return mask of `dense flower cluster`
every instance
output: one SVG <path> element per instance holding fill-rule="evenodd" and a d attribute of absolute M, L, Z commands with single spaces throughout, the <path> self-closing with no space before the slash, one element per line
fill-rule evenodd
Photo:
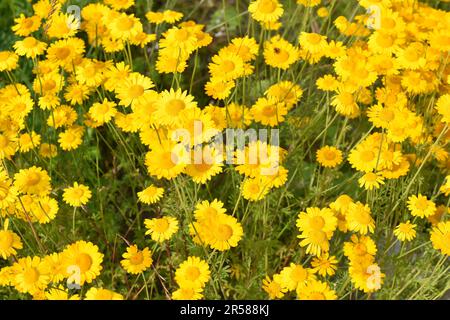
<path fill-rule="evenodd" d="M 226 19 L 218 27 L 195 22 L 195 7 L 187 16 L 181 9 L 143 10 L 135 0 L 104 0 L 87 4 L 81 8 L 81 22 L 66 10 L 66 0 L 39 0 L 29 5 L 31 14 L 14 17 L 14 42 L 0 54 L 0 290 L 14 296 L 52 300 L 165 298 L 173 299 L 289 297 L 303 300 L 332 299 L 380 295 L 386 282 L 395 287 L 390 277 L 397 270 L 386 262 L 393 251 L 399 259 L 418 259 L 410 253 L 424 251 L 436 266 L 433 273 L 435 287 L 423 296 L 437 297 L 440 280 L 448 284 L 448 257 L 450 253 L 450 225 L 448 209 L 450 190 L 450 61 L 450 12 L 413 0 L 347 1 L 359 5 L 353 18 L 337 1 L 305 0 L 252 0 L 245 4 L 245 15 L 237 13 L 238 27 Z M 281 144 L 273 138 L 245 141 L 240 147 L 226 132 L 228 128 L 245 135 L 258 129 L 281 133 Z M 366 12 L 375 5 L 379 11 L 374 16 Z M 426 286 L 421 286 L 411 294 L 415 298 Z M 298 23 L 299 9 L 306 18 Z"/>

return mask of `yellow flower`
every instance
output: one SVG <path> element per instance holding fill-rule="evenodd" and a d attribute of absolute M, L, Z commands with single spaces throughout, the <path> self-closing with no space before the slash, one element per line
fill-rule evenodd
<path fill-rule="evenodd" d="M 16 189 L 20 192 L 28 194 L 32 194 L 42 196 L 48 195 L 51 191 L 50 178 L 45 170 L 42 169 L 35 166 L 26 169 L 22 169 L 14 175 L 14 185 Z"/>
<path fill-rule="evenodd" d="M 60 135 L 59 136 L 58 141 L 62 150 L 68 151 L 76 149 L 81 145 L 84 132 L 84 127 L 76 125 L 75 125 L 58 134 Z"/>
<path fill-rule="evenodd" d="M 289 110 L 299 101 L 303 94 L 303 91 L 300 86 L 290 81 L 283 81 L 269 87 L 265 93 L 269 99 L 274 99 L 278 102 L 283 102 Z"/>
<path fill-rule="evenodd" d="M 132 245 L 127 248 L 127 252 L 126 252 L 121 256 L 124 258 L 121 262 L 122 267 L 129 273 L 133 274 L 137 274 L 142 272 L 149 268 L 153 261 L 151 256 L 152 254 L 150 250 L 146 246 L 143 250 L 139 250 L 136 245 Z"/>
<path fill-rule="evenodd" d="M 164 189 L 162 188 L 157 187 L 153 185 L 150 185 L 150 186 L 139 192 L 137 194 L 140 201 L 146 204 L 152 204 L 158 202 L 163 195 L 164 193 Z"/>
<path fill-rule="evenodd" d="M 209 243 L 212 249 L 216 249 L 219 251 L 224 251 L 237 246 L 243 235 L 243 229 L 241 225 L 235 217 L 228 215 L 224 214 L 220 214 L 217 219 L 212 223 L 211 228 L 208 232 L 211 232 Z"/>
<path fill-rule="evenodd" d="M 0 132 L 0 159 L 5 159 L 3 158 L 9 159 L 15 154 L 18 149 L 17 138 L 14 132 Z"/>
<path fill-rule="evenodd" d="M 135 72 L 130 74 L 127 78 L 117 85 L 116 89 L 117 97 L 120 101 L 119 104 L 124 106 L 135 105 L 143 102 L 144 94 L 150 89 L 154 87 L 154 85 L 151 79 L 139 73 Z"/>
<path fill-rule="evenodd" d="M 73 71 L 74 63 L 77 60 L 81 58 L 85 50 L 85 44 L 83 40 L 78 38 L 70 38 L 68 39 L 63 39 L 52 43 L 47 50 L 47 59 L 51 62 L 56 64 L 62 67 L 68 71 Z"/>
<path fill-rule="evenodd" d="M 64 189 L 63 198 L 64 201 L 68 204 L 74 207 L 79 207 L 86 204 L 92 196 L 92 194 L 88 187 L 82 184 L 78 184 L 78 182 L 74 182 L 73 187 L 69 187 Z"/>
<path fill-rule="evenodd" d="M 312 229 L 301 233 L 297 238 L 303 239 L 299 242 L 301 247 L 306 247 L 306 253 L 316 256 L 319 256 L 324 253 L 329 251 L 329 243 L 327 233 L 319 229 Z"/>
<path fill-rule="evenodd" d="M 219 51 L 224 51 L 236 54 L 240 56 L 244 62 L 247 62 L 255 59 L 258 53 L 259 48 L 257 43 L 255 39 L 247 36 L 243 37 L 231 39 L 231 44 L 230 44 Z"/>
<path fill-rule="evenodd" d="M 31 220 L 36 221 L 42 224 L 45 224 L 49 222 L 54 219 L 59 209 L 57 201 L 47 196 L 39 197 L 39 198 L 35 199 L 31 205 L 30 210 Z"/>
<path fill-rule="evenodd" d="M 115 115 L 117 111 L 115 107 L 116 103 L 109 101 L 105 98 L 101 103 L 97 102 L 92 105 L 88 111 L 92 119 L 101 124 L 109 122 Z"/>
<path fill-rule="evenodd" d="M 186 152 L 185 148 L 181 145 L 176 145 L 168 141 L 164 141 L 161 145 L 157 146 L 147 153 L 145 157 L 145 164 L 148 170 L 150 175 L 154 175 L 159 179 L 163 178 L 168 179 L 173 179 L 185 170 L 186 164 L 188 161 L 186 158 Z"/>
<path fill-rule="evenodd" d="M 108 27 L 111 31 L 110 36 L 115 39 L 119 39 L 125 41 L 129 40 L 144 30 L 139 19 L 132 14 L 129 15 L 123 12 L 117 13 L 116 11 L 115 14 L 112 13 L 105 16 L 103 21 Z"/>
<path fill-rule="evenodd" d="M 326 36 L 323 36 L 317 33 L 313 33 L 301 32 L 300 36 L 299 37 L 299 42 L 302 48 L 304 48 L 307 52 L 312 54 L 323 53 L 327 50 L 327 46 L 328 44 L 326 40 Z"/>
<path fill-rule="evenodd" d="M 17 198 L 17 191 L 16 187 L 12 185 L 12 181 L 9 177 L 7 172 L 3 170 L 0 169 L 0 216 L 4 216 L 4 210 L 15 203 Z"/>
<path fill-rule="evenodd" d="M 326 208 L 322 209 L 316 207 L 306 208 L 306 212 L 301 212 L 298 216 L 296 223 L 297 228 L 298 227 L 300 232 L 307 232 L 316 230 L 325 232 L 330 239 L 336 228 L 337 224 L 337 219 L 334 214 L 330 209 Z"/>
<path fill-rule="evenodd" d="M 304 267 L 300 265 L 293 263 L 288 266 L 283 268 L 278 277 L 274 277 L 279 283 L 283 287 L 290 291 L 296 290 L 297 287 L 306 284 L 309 280 L 315 279 L 315 275 L 313 274 L 313 270 Z"/>
<path fill-rule="evenodd" d="M 203 288 L 210 278 L 210 271 L 207 262 L 195 256 L 190 256 L 184 262 L 180 264 L 175 273 L 175 280 L 181 288 Z"/>
<path fill-rule="evenodd" d="M 48 300 L 80 300 L 79 294 L 75 294 L 71 296 L 69 294 L 69 290 L 62 285 L 60 285 L 57 287 L 49 288 L 45 293 L 45 298 Z"/>
<path fill-rule="evenodd" d="M 186 166 L 186 174 L 192 177 L 192 180 L 196 183 L 201 184 L 205 184 L 210 181 L 212 177 L 222 172 L 223 162 L 223 155 L 218 151 L 208 146 L 203 147 L 199 146 L 195 148 L 195 149 L 192 155 L 191 163 Z"/>
<path fill-rule="evenodd" d="M 322 282 L 317 280 L 313 280 L 308 282 L 303 286 L 299 286 L 297 289 L 297 296 L 299 300 L 337 300 L 336 292 L 330 288 L 326 282 Z"/>
<path fill-rule="evenodd" d="M 123 300 L 124 298 L 122 295 L 113 291 L 101 288 L 91 287 L 86 293 L 85 300 Z"/>
<path fill-rule="evenodd" d="M 160 73 L 182 73 L 186 69 L 187 65 L 187 61 L 188 57 L 186 56 L 182 56 L 179 52 L 175 52 L 167 49 L 163 49 L 159 51 L 158 58 L 156 64 L 156 70 Z"/>
<path fill-rule="evenodd" d="M 29 58 L 34 58 L 39 55 L 43 54 L 47 46 L 48 45 L 44 42 L 39 41 L 33 37 L 26 37 L 26 38 L 20 41 L 16 41 L 13 47 L 20 56 L 25 56 Z"/>
<path fill-rule="evenodd" d="M 44 143 L 40 145 L 39 152 L 40 155 L 45 158 L 52 158 L 56 156 L 57 154 L 57 149 L 56 145 L 45 143 Z"/>
<path fill-rule="evenodd" d="M 359 179 L 358 180 L 360 187 L 363 187 L 367 190 L 377 189 L 381 186 L 380 185 L 384 184 L 384 177 L 379 173 L 367 172 L 369 173 L 366 173 Z"/>
<path fill-rule="evenodd" d="M 5 71 L 10 71 L 15 69 L 18 65 L 18 60 L 19 58 L 17 54 L 13 52 L 9 51 L 0 51 L 0 72 Z"/>
<path fill-rule="evenodd" d="M 282 298 L 287 291 L 287 289 L 282 287 L 280 283 L 280 276 L 278 275 L 274 275 L 272 280 L 270 277 L 266 276 L 266 277 L 262 282 L 262 287 L 264 291 L 268 294 L 270 299 L 278 299 Z"/>
<path fill-rule="evenodd" d="M 163 242 L 170 239 L 178 230 L 179 226 L 178 225 L 178 221 L 175 217 L 165 216 L 167 217 L 148 219 L 144 219 L 144 223 L 147 229 L 148 229 L 145 234 L 147 235 L 151 235 L 152 240 L 159 242 Z"/>
<path fill-rule="evenodd" d="M 321 18 L 325 18 L 329 16 L 329 10 L 325 7 L 321 7 L 316 11 L 317 15 Z"/>
<path fill-rule="evenodd" d="M 16 35 L 23 36 L 27 36 L 31 34 L 33 32 L 38 30 L 41 24 L 41 19 L 38 15 L 34 15 L 30 17 L 26 17 L 22 12 L 19 17 L 14 19 L 15 24 L 12 28 L 12 29 Z"/>
<path fill-rule="evenodd" d="M 72 26 L 76 26 L 75 16 L 71 14 L 56 11 L 47 22 L 47 26 L 46 33 L 50 38 L 67 38 L 71 37 L 75 35 L 78 30 Z"/>
<path fill-rule="evenodd" d="M 7 218 L 4 222 L 3 230 L 0 230 L 0 255 L 3 259 L 7 259 L 8 257 L 12 255 L 16 255 L 18 249 L 22 249 L 23 245 L 21 240 L 19 236 L 15 233 L 9 230 L 8 231 L 9 221 Z"/>
<path fill-rule="evenodd" d="M 187 91 L 181 91 L 181 89 L 177 89 L 176 91 L 171 88 L 169 92 L 166 90 L 161 93 L 156 105 L 157 109 L 154 113 L 155 121 L 157 124 L 164 125 L 178 125 L 181 123 L 181 119 L 182 111 L 188 109 L 197 107 L 197 103 L 194 101 L 194 97 L 188 94 Z"/>
<path fill-rule="evenodd" d="M 172 293 L 172 299 L 177 300 L 199 300 L 203 298 L 203 293 L 202 295 L 203 288 L 180 288 L 178 289 Z"/>
<path fill-rule="evenodd" d="M 353 231 L 358 232 L 363 235 L 367 234 L 368 232 L 373 233 L 375 226 L 375 222 L 371 215 L 371 211 L 368 205 L 360 202 L 355 203 L 351 203 L 349 206 L 347 217 L 346 215 L 349 230 Z"/>
<path fill-rule="evenodd" d="M 218 79 L 212 79 L 206 83 L 205 86 L 205 93 L 215 99 L 225 100 L 231 93 L 231 91 L 235 86 L 235 82 L 231 80 L 230 81 L 226 81 Z"/>
<path fill-rule="evenodd" d="M 188 56 L 195 50 L 197 39 L 195 34 L 192 29 L 187 28 L 183 28 L 173 27 L 163 33 L 163 37 L 160 41 L 159 44 L 161 48 L 171 50 L 173 55 L 178 55 L 179 60 L 185 60 L 181 58 Z"/>
<path fill-rule="evenodd" d="M 337 268 L 336 264 L 338 263 L 338 262 L 335 256 L 329 256 L 329 253 L 325 253 L 318 257 L 314 257 L 311 263 L 312 268 L 313 266 L 313 271 L 324 277 L 328 275 L 330 276 L 334 275 Z"/>
<path fill-rule="evenodd" d="M 358 236 L 354 234 L 350 237 L 351 242 L 344 242 L 344 255 L 348 257 L 351 261 L 355 261 L 366 260 L 369 256 L 369 258 L 375 255 L 377 251 L 377 248 L 375 243 L 370 237 L 366 236 Z"/>
<path fill-rule="evenodd" d="M 249 5 L 248 10 L 251 14 L 253 19 L 262 23 L 267 22 L 274 22 L 278 20 L 282 15 L 284 11 L 282 5 L 276 0 L 253 0 Z"/>
<path fill-rule="evenodd" d="M 450 221 L 446 221 L 448 222 L 441 222 L 432 228 L 431 233 L 431 241 L 433 245 L 433 246 L 436 250 L 440 250 L 444 255 L 450 256 Z"/>
<path fill-rule="evenodd" d="M 270 189 L 270 183 L 265 179 L 259 177 L 257 178 L 249 178 L 245 179 L 241 186 L 242 196 L 246 199 L 250 201 L 260 201 L 269 193 Z"/>
<path fill-rule="evenodd" d="M 333 168 L 337 166 L 342 163 L 343 158 L 342 156 L 342 152 L 335 147 L 331 146 L 325 146 L 318 150 L 317 149 L 316 156 L 317 160 L 322 166 L 326 167 Z"/>
<path fill-rule="evenodd" d="M 221 51 L 212 57 L 212 62 L 208 64 L 209 72 L 212 78 L 216 80 L 227 81 L 234 80 L 241 77 L 245 74 L 245 65 L 243 59 L 239 55 L 227 52 Z"/>
<path fill-rule="evenodd" d="M 408 198 L 408 208 L 413 216 L 418 216 L 416 217 L 424 218 L 432 216 L 436 211 L 436 207 L 435 203 L 431 200 L 428 200 L 426 196 L 420 194 L 416 196 L 414 195 L 413 195 Z"/>
<path fill-rule="evenodd" d="M 288 110 L 285 103 L 279 102 L 273 98 L 269 99 L 265 98 L 259 98 L 250 110 L 252 116 L 255 121 L 267 126 L 277 126 L 284 121 L 284 117 L 288 112 Z"/>
<path fill-rule="evenodd" d="M 299 60 L 299 50 L 290 43 L 278 35 L 273 37 L 269 40 L 264 43 L 264 51 L 263 53 L 266 64 L 272 67 L 277 68 L 284 70 L 288 69 L 292 64 Z"/>
<path fill-rule="evenodd" d="M 73 275 L 74 277 L 75 284 L 82 285 L 85 283 L 90 283 L 99 275 L 102 268 L 101 264 L 103 260 L 103 254 L 99 252 L 99 248 L 92 243 L 81 240 L 67 246 L 63 251 L 60 256 L 62 267 L 62 271 L 66 277 Z"/>
<path fill-rule="evenodd" d="M 47 272 L 43 266 L 41 259 L 37 256 L 33 257 L 27 257 L 21 258 L 13 264 L 12 268 L 14 276 L 12 280 L 12 285 L 20 292 L 33 294 L 43 290 L 46 288 L 50 280 L 50 278 Z"/>
<path fill-rule="evenodd" d="M 172 24 L 182 19 L 183 15 L 183 13 L 171 10 L 164 10 L 163 13 L 163 19 L 168 23 L 172 23 Z"/>
<path fill-rule="evenodd" d="M 33 131 L 32 130 L 31 134 L 27 133 L 20 135 L 18 140 L 19 148 L 20 152 L 27 152 L 39 146 L 40 144 L 41 136 L 35 132 Z"/>
<path fill-rule="evenodd" d="M 440 96 L 436 103 L 436 108 L 439 114 L 442 115 L 442 121 L 446 123 L 450 123 L 450 94 L 445 94 L 441 96 Z"/>
<path fill-rule="evenodd" d="M 77 118 L 77 114 L 75 110 L 73 108 L 66 105 L 62 105 L 54 109 L 52 114 L 48 117 L 47 121 L 47 125 L 48 125 L 55 128 L 59 128 L 64 126 L 68 126 L 69 127 L 73 125 Z"/>
<path fill-rule="evenodd" d="M 84 84 L 78 83 L 70 83 L 65 89 L 64 97 L 68 103 L 72 105 L 81 104 L 89 97 L 89 93 L 91 92 L 91 88 Z"/>
<path fill-rule="evenodd" d="M 104 3 L 109 5 L 116 10 L 127 9 L 135 4 L 135 1 L 133 0 L 105 0 Z"/>
<path fill-rule="evenodd" d="M 410 241 L 416 237 L 416 231 L 415 229 L 417 225 L 415 224 L 411 224 L 409 220 L 405 223 L 401 223 L 394 229 L 394 233 L 397 238 L 401 241 Z"/>
<path fill-rule="evenodd" d="M 49 255 L 43 257 L 42 262 L 44 267 L 48 272 L 51 278 L 51 282 L 56 283 L 60 282 L 66 278 L 66 275 L 64 270 L 63 269 L 64 265 L 63 267 L 61 259 L 61 254 L 56 252 Z"/>

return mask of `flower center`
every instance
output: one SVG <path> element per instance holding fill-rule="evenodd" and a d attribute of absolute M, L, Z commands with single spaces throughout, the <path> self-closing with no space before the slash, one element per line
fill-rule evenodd
<path fill-rule="evenodd" d="M 25 271 L 23 275 L 24 281 L 25 282 L 29 284 L 35 283 L 39 278 L 39 273 L 36 269 L 36 268 L 31 267 Z"/>
<path fill-rule="evenodd" d="M 279 49 L 274 52 L 277 54 L 278 61 L 283 62 L 287 61 L 289 58 L 289 53 L 285 50 Z"/>
<path fill-rule="evenodd" d="M 272 0 L 261 0 L 259 4 L 258 9 L 259 11 L 265 14 L 269 14 L 274 12 L 276 10 L 277 6 L 277 4 Z"/>
<path fill-rule="evenodd" d="M 35 38 L 31 37 L 28 37 L 24 39 L 23 42 L 24 47 L 29 48 L 35 47 L 37 44 L 37 40 Z"/>
<path fill-rule="evenodd" d="M 169 151 L 165 151 L 161 156 L 160 165 L 161 168 L 166 169 L 170 169 L 174 167 L 175 165 L 175 164 L 172 159 L 172 155 L 175 159 L 176 157 L 176 155 Z"/>
<path fill-rule="evenodd" d="M 134 265 L 138 265 L 142 263 L 144 259 L 143 254 L 141 251 L 139 251 L 130 258 L 130 262 Z"/>
<path fill-rule="evenodd" d="M 209 170 L 212 166 L 213 165 L 203 162 L 199 164 L 195 164 L 195 169 L 200 172 L 205 172 Z"/>
<path fill-rule="evenodd" d="M 319 44 L 322 38 L 319 34 L 314 33 L 309 35 L 308 40 L 311 44 L 315 45 Z"/>
<path fill-rule="evenodd" d="M 329 161 L 331 161 L 335 159 L 336 157 L 336 155 L 334 151 L 329 150 L 325 150 L 324 154 L 324 158 Z"/>
<path fill-rule="evenodd" d="M 223 72 L 230 72 L 234 71 L 235 67 L 235 64 L 233 62 L 229 60 L 225 60 L 225 62 L 224 60 L 222 64 L 223 66 Z"/>
<path fill-rule="evenodd" d="M 379 45 L 383 48 L 388 48 L 392 46 L 394 42 L 394 40 L 392 37 L 392 36 L 384 34 L 380 35 L 378 35 L 377 40 L 378 45 Z"/>
<path fill-rule="evenodd" d="M 186 107 L 186 106 L 183 100 L 179 99 L 173 99 L 167 103 L 166 111 L 167 111 L 170 116 L 174 116 L 178 115 L 178 113 Z"/>
<path fill-rule="evenodd" d="M 36 172 L 32 172 L 28 174 L 27 180 L 27 184 L 33 186 L 33 185 L 37 185 L 40 181 L 41 180 L 41 176 L 37 173 Z"/>
<path fill-rule="evenodd" d="M 162 233 L 168 230 L 169 226 L 167 219 L 163 218 L 159 219 L 158 219 L 155 224 L 155 228 L 157 232 Z"/>
<path fill-rule="evenodd" d="M 129 90 L 129 93 L 132 98 L 137 98 L 141 96 L 144 92 L 144 87 L 140 85 L 136 84 L 134 85 L 132 85 Z"/>
<path fill-rule="evenodd" d="M 317 292 L 312 292 L 310 295 L 310 299 L 315 300 L 325 300 L 325 295 L 324 297 L 323 293 Z"/>
<path fill-rule="evenodd" d="M 306 280 L 308 275 L 307 271 L 303 268 L 301 266 L 297 266 L 292 270 L 291 274 L 291 278 L 295 281 L 298 282 L 302 282 Z"/>
<path fill-rule="evenodd" d="M 264 106 L 264 107 L 262 111 L 263 115 L 267 117 L 272 117 L 276 115 L 276 107 L 273 105 Z"/>
<path fill-rule="evenodd" d="M 225 224 L 222 224 L 218 226 L 216 235 L 218 239 L 222 241 L 226 241 L 230 239 L 231 238 L 233 234 L 233 230 L 230 226 Z"/>
<path fill-rule="evenodd" d="M 85 253 L 82 253 L 78 255 L 76 259 L 76 263 L 79 267 L 81 272 L 83 272 L 83 273 L 87 271 L 91 268 L 92 264 L 92 259 L 89 255 Z"/>
<path fill-rule="evenodd" d="M 62 60 L 66 59 L 69 55 L 70 53 L 70 49 L 65 47 L 61 47 L 63 48 L 58 48 L 55 53 L 56 57 L 60 60 Z"/>
<path fill-rule="evenodd" d="M 321 230 L 325 225 L 325 220 L 320 216 L 315 216 L 310 220 L 310 224 L 311 228 L 315 229 L 316 230 Z"/>
<path fill-rule="evenodd" d="M 50 79 L 46 81 L 45 81 L 42 87 L 43 91 L 49 91 L 55 88 L 56 86 L 56 82 L 54 80 Z"/>
<path fill-rule="evenodd" d="M 200 272 L 198 268 L 196 267 L 191 266 L 186 269 L 186 278 L 191 281 L 193 281 L 197 280 L 200 275 Z"/>
<path fill-rule="evenodd" d="M 416 204 L 416 208 L 420 210 L 424 210 L 427 209 L 428 205 L 428 200 L 425 198 L 421 198 L 417 200 Z"/>
<path fill-rule="evenodd" d="M 81 189 L 81 188 L 77 188 L 73 190 L 73 195 L 78 198 L 81 198 L 84 194 L 84 190 Z"/>
<path fill-rule="evenodd" d="M 358 222 L 363 225 L 367 225 L 370 224 L 371 220 L 371 216 L 365 211 L 359 211 L 356 215 L 355 217 Z"/>
<path fill-rule="evenodd" d="M 367 248 L 365 244 L 363 243 L 359 243 L 355 245 L 354 250 L 356 254 L 360 256 L 363 255 L 367 253 Z"/>
<path fill-rule="evenodd" d="M 4 61 L 8 59 L 10 56 L 9 52 L 0 52 L 0 61 Z"/>

